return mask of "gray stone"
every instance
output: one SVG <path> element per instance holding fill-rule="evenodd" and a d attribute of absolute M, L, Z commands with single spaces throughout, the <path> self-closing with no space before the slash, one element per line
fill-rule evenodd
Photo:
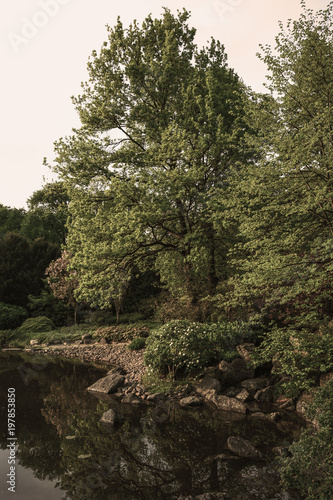
<path fill-rule="evenodd" d="M 223 410 L 236 412 L 243 413 L 247 413 L 247 408 L 245 404 L 238 400 L 234 398 L 230 398 L 226 396 L 221 395 L 217 395 L 215 399 L 215 403 L 218 408 L 218 409 Z"/>
<path fill-rule="evenodd" d="M 262 377 L 260 378 L 255 378 L 241 381 L 241 386 L 245 389 L 249 391 L 258 391 L 258 390 L 266 388 L 269 384 L 269 379 Z"/>
<path fill-rule="evenodd" d="M 220 382 L 216 379 L 208 376 L 206 376 L 196 385 L 195 389 L 197 393 L 203 396 L 205 396 L 206 393 L 211 390 L 215 390 L 218 392 L 222 391 L 221 390 L 221 386 Z"/>
<path fill-rule="evenodd" d="M 217 406 L 216 398 L 217 396 L 217 391 L 213 389 L 213 390 L 208 391 L 205 395 L 205 400 L 207 403 L 211 403 Z"/>
<path fill-rule="evenodd" d="M 234 359 L 231 364 L 225 361 L 220 361 L 219 368 L 221 372 L 220 382 L 224 388 L 235 385 L 244 380 L 250 378 L 254 376 L 254 369 L 251 367 L 247 367 L 245 361 L 240 359 Z"/>
<path fill-rule="evenodd" d="M 230 436 L 227 441 L 228 449 L 237 455 L 241 457 L 248 458 L 256 458 L 258 459 L 263 458 L 261 452 L 249 441 L 236 436 Z"/>
<path fill-rule="evenodd" d="M 248 402 L 252 399 L 249 393 L 246 389 L 244 389 L 236 395 L 236 399 L 244 403 Z"/>
<path fill-rule="evenodd" d="M 190 407 L 203 405 L 202 404 L 203 402 L 202 398 L 201 398 L 197 396 L 189 396 L 180 400 L 180 404 L 182 407 L 186 407 L 190 406 Z"/>
<path fill-rule="evenodd" d="M 123 386 L 126 378 L 122 375 L 115 373 L 107 376 L 99 380 L 89 387 L 88 390 L 92 392 L 99 392 L 108 394 L 116 392 L 118 388 Z"/>
<path fill-rule="evenodd" d="M 273 386 L 269 386 L 264 389 L 261 389 L 257 391 L 254 397 L 254 399 L 260 402 L 274 402 L 275 390 Z"/>
<path fill-rule="evenodd" d="M 251 356 L 255 350 L 255 345 L 252 343 L 246 343 L 236 346 L 236 349 L 239 355 L 247 362 L 251 361 Z"/>
<path fill-rule="evenodd" d="M 119 416 L 117 412 L 113 409 L 110 409 L 103 413 L 103 414 L 100 420 L 101 423 L 110 424 L 110 425 L 114 425 L 117 423 L 122 421 L 124 419 L 120 416 Z"/>
<path fill-rule="evenodd" d="M 146 400 L 150 402 L 154 402 L 156 403 L 165 399 L 165 394 L 163 393 L 154 393 L 152 394 L 148 394 Z"/>

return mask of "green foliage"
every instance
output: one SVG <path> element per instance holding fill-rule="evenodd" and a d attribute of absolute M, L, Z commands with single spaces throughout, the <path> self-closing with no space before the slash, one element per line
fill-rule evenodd
<path fill-rule="evenodd" d="M 135 337 L 128 346 L 128 349 L 133 350 L 139 350 L 145 347 L 146 345 L 146 338 L 140 337 Z"/>
<path fill-rule="evenodd" d="M 166 7 L 160 19 L 146 18 L 141 27 L 135 20 L 126 30 L 119 18 L 115 28 L 108 27 L 108 38 L 98 54 L 95 50 L 88 65 L 89 81 L 82 85 L 82 94 L 73 100 L 83 125 L 71 136 L 56 143 L 55 171 L 68 183 L 71 198 L 68 248 L 73 254 L 73 266 L 78 272 L 81 298 L 95 306 L 108 308 L 113 300 L 121 303 L 133 268 L 139 268 L 141 272 L 154 266 L 168 288 L 176 295 L 187 295 L 192 302 L 214 292 L 218 280 L 226 271 L 226 253 L 233 240 L 235 229 L 225 224 L 223 233 L 217 239 L 210 202 L 223 196 L 233 168 L 239 168 L 240 162 L 249 163 L 253 158 L 252 148 L 245 145 L 244 136 L 248 130 L 244 115 L 244 102 L 247 98 L 245 87 L 233 70 L 228 68 L 226 54 L 221 43 L 212 39 L 208 46 L 199 50 L 194 43 L 195 29 L 188 26 L 189 13 L 183 9 L 175 17 Z M 110 139 L 109 130 L 118 131 L 117 139 Z"/>
<path fill-rule="evenodd" d="M 23 307 L 11 305 L 6 303 L 0 302 L 0 329 L 2 330 L 13 329 L 19 326 L 28 316 L 28 312 Z"/>
<path fill-rule="evenodd" d="M 313 403 L 308 411 L 309 416 L 316 419 L 319 425 L 319 429 L 308 429 L 303 432 L 299 441 L 292 444 L 290 451 L 293 456 L 284 458 L 282 462 L 281 474 L 284 486 L 298 488 L 307 500 L 333 500 L 333 442 L 333 381 L 331 380 L 322 387 L 318 389 L 315 395 Z"/>
<path fill-rule="evenodd" d="M 93 334 L 94 337 L 97 341 L 104 340 L 108 343 L 115 342 L 127 342 L 132 340 L 137 337 L 147 337 L 149 334 L 149 328 L 146 326 L 135 326 L 119 325 L 117 326 L 102 327 L 96 330 Z"/>
<path fill-rule="evenodd" d="M 5 234 L 10 232 L 19 233 L 21 228 L 22 223 L 24 219 L 25 213 L 25 209 L 18 209 L 5 206 L 0 203 L 0 238 L 2 238 Z"/>
<path fill-rule="evenodd" d="M 67 319 L 68 313 L 66 308 L 62 302 L 54 297 L 49 291 L 44 290 L 38 295 L 28 295 L 28 308 L 30 312 L 30 316 L 36 317 L 39 316 L 46 316 L 52 320 L 56 326 L 61 326 L 65 324 Z"/>
<path fill-rule="evenodd" d="M 14 335 L 14 331 L 13 330 L 9 330 L 5 329 L 7 330 L 0 330 L 0 346 L 6 346 L 9 344 L 10 340 L 13 336 Z"/>
<path fill-rule="evenodd" d="M 44 316 L 39 317 L 26 319 L 23 323 L 16 331 L 21 335 L 32 333 L 37 333 L 46 332 L 54 330 L 55 326 L 51 319 Z"/>
<path fill-rule="evenodd" d="M 277 360 L 276 367 L 276 372 L 290 376 L 291 380 L 285 384 L 286 394 L 293 396 L 297 396 L 302 390 L 310 388 L 318 382 L 320 374 L 329 371 L 333 369 L 333 327 L 322 328 L 322 331 L 315 332 L 290 330 L 290 328 L 282 329 L 274 326 L 266 335 L 265 341 L 264 339 L 257 354 L 259 364 L 263 361 L 269 361 L 273 358 Z"/>
<path fill-rule="evenodd" d="M 261 160 L 249 168 L 242 169 L 242 177 L 236 177 L 231 189 L 234 195 L 227 213 L 217 212 L 217 223 L 223 223 L 223 218 L 229 215 L 239 223 L 241 240 L 233 252 L 236 274 L 229 283 L 230 301 L 228 305 L 236 308 L 241 305 L 247 313 L 260 308 L 268 320 L 273 319 L 281 325 L 289 325 L 293 328 L 317 328 L 320 323 L 332 317 L 333 301 L 331 284 L 333 276 L 332 256 L 333 238 L 332 186 L 333 152 L 332 130 L 333 112 L 332 104 L 333 88 L 331 84 L 333 78 L 332 1 L 326 9 L 313 14 L 302 1 L 303 12 L 297 21 L 289 21 L 286 27 L 280 26 L 281 30 L 277 37 L 275 51 L 269 46 L 262 46 L 260 58 L 267 64 L 269 73 L 268 86 L 270 93 L 254 97 L 246 113 L 252 126 L 258 129 L 259 133 L 250 139 L 261 153 Z"/>
<path fill-rule="evenodd" d="M 212 363 L 220 358 L 220 354 L 226 347 L 223 328 L 218 325 L 212 325 L 196 323 L 192 323 L 186 320 L 174 320 L 164 325 L 157 330 L 151 333 L 147 340 L 144 358 L 145 363 L 152 371 L 164 373 L 167 371 L 175 375 L 178 370 L 189 372 L 203 368 Z"/>

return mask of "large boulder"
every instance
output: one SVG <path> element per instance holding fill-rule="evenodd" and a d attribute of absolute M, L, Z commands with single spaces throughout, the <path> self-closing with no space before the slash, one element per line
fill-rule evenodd
<path fill-rule="evenodd" d="M 220 361 L 219 368 L 221 372 L 220 381 L 223 388 L 226 388 L 235 385 L 244 380 L 250 378 L 254 376 L 254 369 L 248 366 L 244 360 L 238 358 L 229 363 L 225 361 Z"/>
<path fill-rule="evenodd" d="M 261 389 L 263 389 L 269 386 L 269 379 L 264 377 L 262 377 L 258 378 L 248 379 L 241 382 L 241 386 L 248 391 L 255 391 L 255 392 Z"/>
<path fill-rule="evenodd" d="M 116 392 L 118 388 L 123 386 L 125 381 L 125 377 L 117 373 L 114 373 L 100 379 L 88 388 L 88 391 L 92 392 L 96 392 L 108 394 Z"/>
<path fill-rule="evenodd" d="M 245 404 L 237 399 L 221 395 L 217 395 L 213 402 L 214 402 L 218 409 L 228 411 L 243 413 L 247 413 L 247 408 Z"/>
<path fill-rule="evenodd" d="M 205 376 L 196 386 L 195 389 L 197 393 L 203 396 L 205 396 L 206 393 L 211 390 L 215 390 L 218 392 L 222 391 L 221 390 L 221 383 L 216 379 L 209 376 Z"/>
<path fill-rule="evenodd" d="M 198 406 L 202 405 L 203 401 L 202 398 L 195 396 L 187 396 L 189 397 L 182 398 L 180 401 L 180 405 L 183 407 L 191 407 Z"/>
<path fill-rule="evenodd" d="M 249 441 L 236 436 L 230 436 L 227 441 L 228 449 L 240 457 L 260 459 L 262 456 L 261 452 Z"/>

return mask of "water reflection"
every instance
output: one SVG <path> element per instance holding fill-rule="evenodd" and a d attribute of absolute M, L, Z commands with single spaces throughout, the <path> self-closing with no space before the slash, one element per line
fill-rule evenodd
<path fill-rule="evenodd" d="M 187 410 L 172 406 L 132 408 L 128 405 L 122 405 L 110 396 L 100 400 L 84 390 L 106 372 L 101 369 L 78 363 L 1 352 L 0 395 L 2 408 L 6 408 L 7 387 L 16 387 L 17 411 L 16 434 L 18 439 L 17 462 L 30 476 L 18 469 L 18 488 L 26 492 L 25 500 L 37 499 L 41 492 L 50 500 L 63 498 L 77 500 L 147 500 L 178 499 L 210 492 L 223 491 L 226 499 L 239 500 L 282 499 L 275 470 L 271 463 L 272 447 L 287 443 L 291 436 L 278 430 L 275 424 L 241 416 L 231 419 L 229 414 L 207 410 Z M 225 447 L 229 435 L 238 435 L 252 441 L 263 452 L 264 460 L 258 462 L 233 457 Z M 109 408 L 113 408 L 125 418 L 114 428 L 100 423 L 101 414 Z M 7 453 L 7 423 L 3 418 L 0 427 L 2 455 Z M 290 493 L 289 499 L 300 498 L 294 493 Z M 6 469 L 5 463 L 1 469 L 3 476 Z"/>

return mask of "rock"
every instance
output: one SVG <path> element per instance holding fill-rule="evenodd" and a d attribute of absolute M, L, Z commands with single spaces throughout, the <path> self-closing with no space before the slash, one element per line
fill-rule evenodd
<path fill-rule="evenodd" d="M 147 401 L 156 403 L 165 399 L 165 394 L 163 393 L 155 393 L 151 394 L 148 394 L 146 399 Z"/>
<path fill-rule="evenodd" d="M 293 399 L 285 396 L 282 394 L 275 399 L 276 404 L 280 407 L 278 408 L 282 409 L 295 410 L 296 408 L 295 403 Z"/>
<path fill-rule="evenodd" d="M 205 368 L 203 372 L 204 376 L 208 376 L 216 379 L 220 381 L 221 372 L 218 366 L 211 366 L 206 368 Z"/>
<path fill-rule="evenodd" d="M 230 436 L 227 441 L 228 449 L 240 457 L 249 458 L 254 458 L 258 459 L 262 458 L 261 452 L 249 441 L 236 436 Z"/>
<path fill-rule="evenodd" d="M 248 391 L 258 391 L 258 390 L 266 388 L 269 384 L 269 379 L 268 379 L 264 377 L 260 377 L 262 378 L 258 378 L 248 379 L 241 382 L 241 387 L 242 387 Z"/>
<path fill-rule="evenodd" d="M 140 404 L 142 403 L 140 398 L 134 394 L 133 393 L 129 393 L 125 395 L 121 401 L 122 404 L 130 404 L 138 406 L 142 405 Z"/>
<path fill-rule="evenodd" d="M 251 355 L 255 350 L 255 345 L 252 343 L 246 343 L 236 346 L 236 349 L 239 355 L 247 362 L 251 361 Z"/>
<path fill-rule="evenodd" d="M 276 412 L 272 412 L 270 415 L 270 419 L 275 423 L 276 423 L 282 419 L 280 418 L 282 418 L 280 413 Z"/>
<path fill-rule="evenodd" d="M 120 416 L 119 416 L 117 412 L 113 409 L 110 409 L 103 413 L 103 414 L 100 420 L 101 423 L 110 424 L 110 425 L 114 425 L 117 423 L 122 421 L 124 419 Z"/>
<path fill-rule="evenodd" d="M 218 392 L 222 391 L 221 390 L 221 386 L 220 382 L 216 379 L 208 376 L 206 376 L 199 382 L 195 388 L 196 392 L 204 397 L 207 392 L 211 390 L 215 390 Z"/>
<path fill-rule="evenodd" d="M 108 394 L 116 392 L 118 388 L 123 386 L 126 378 L 122 375 L 115 373 L 107 376 L 99 380 L 89 387 L 88 390 L 92 392 L 99 392 Z"/>
<path fill-rule="evenodd" d="M 254 369 L 247 366 L 244 360 L 236 359 L 231 363 L 224 361 L 220 361 L 219 368 L 221 372 L 220 381 L 224 388 L 235 385 L 244 380 L 254 376 Z"/>
<path fill-rule="evenodd" d="M 273 402 L 275 394 L 275 390 L 273 386 L 269 386 L 264 389 L 261 389 L 257 391 L 254 397 L 254 399 L 260 402 Z"/>
<path fill-rule="evenodd" d="M 236 399 L 244 403 L 248 402 L 252 399 L 249 393 L 246 389 L 244 389 L 236 395 Z"/>
<path fill-rule="evenodd" d="M 180 400 L 180 404 L 182 407 L 186 407 L 190 406 L 191 407 L 198 406 L 202 405 L 203 401 L 202 398 L 195 396 L 189 396 Z"/>
<path fill-rule="evenodd" d="M 217 400 L 216 402 L 217 395 L 217 391 L 215 390 L 209 390 L 205 395 L 205 400 L 207 403 L 211 403 L 217 406 Z"/>
<path fill-rule="evenodd" d="M 30 341 L 30 345 L 32 346 L 39 345 L 39 341 L 37 339 L 33 339 L 31 340 Z"/>
<path fill-rule="evenodd" d="M 214 401 L 214 402 L 218 408 L 218 409 L 223 410 L 236 412 L 243 413 L 247 413 L 247 408 L 245 404 L 238 400 L 234 398 L 230 398 L 226 396 L 221 395 L 217 395 Z"/>

